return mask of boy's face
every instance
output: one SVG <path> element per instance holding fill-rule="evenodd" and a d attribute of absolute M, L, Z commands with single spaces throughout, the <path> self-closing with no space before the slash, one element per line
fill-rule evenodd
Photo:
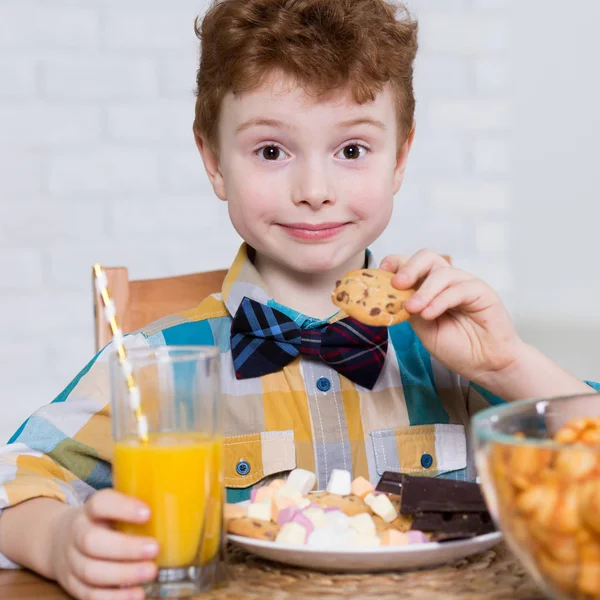
<path fill-rule="evenodd" d="M 337 93 L 329 99 L 316 101 L 283 77 L 272 76 L 260 89 L 235 96 L 229 92 L 223 100 L 218 131 L 219 154 L 218 159 L 200 142 L 200 147 L 208 173 L 218 196 L 228 202 L 230 218 L 241 237 L 260 254 L 296 272 L 319 273 L 350 265 L 360 268 L 364 251 L 384 230 L 391 216 L 394 193 L 399 189 L 412 136 L 399 150 L 397 142 L 397 124 L 393 96 L 388 86 L 371 103 L 358 105 L 347 91 Z"/>

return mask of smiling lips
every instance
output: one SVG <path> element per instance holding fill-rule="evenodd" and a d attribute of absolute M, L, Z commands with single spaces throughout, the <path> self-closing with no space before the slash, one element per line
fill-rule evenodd
<path fill-rule="evenodd" d="M 284 231 L 293 237 L 305 240 L 319 240 L 331 238 L 340 233 L 350 223 L 346 222 L 330 222 L 326 223 L 315 224 L 303 223 L 280 224 Z"/>

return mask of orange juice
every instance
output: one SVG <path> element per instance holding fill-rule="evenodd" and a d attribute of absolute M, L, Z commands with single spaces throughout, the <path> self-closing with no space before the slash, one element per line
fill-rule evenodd
<path fill-rule="evenodd" d="M 151 510 L 151 519 L 143 525 L 119 523 L 117 528 L 122 532 L 153 537 L 160 544 L 160 552 L 156 562 L 160 568 L 182 567 L 194 564 L 202 564 L 214 557 L 219 546 L 221 533 L 221 514 L 223 501 L 222 474 L 222 439 L 194 433 L 159 433 L 150 435 L 146 444 L 132 437 L 115 443 L 113 467 L 114 486 L 118 491 L 137 498 L 148 504 Z"/>

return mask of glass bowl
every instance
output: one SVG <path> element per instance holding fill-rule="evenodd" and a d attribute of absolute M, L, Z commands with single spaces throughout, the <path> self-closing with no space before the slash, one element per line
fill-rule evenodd
<path fill-rule="evenodd" d="M 473 419 L 472 435 L 478 473 L 489 510 L 496 524 L 502 531 L 510 547 L 545 593 L 556 600 L 574 599 L 581 600 L 600 599 L 600 394 L 592 393 L 582 395 L 508 403 L 481 411 Z"/>

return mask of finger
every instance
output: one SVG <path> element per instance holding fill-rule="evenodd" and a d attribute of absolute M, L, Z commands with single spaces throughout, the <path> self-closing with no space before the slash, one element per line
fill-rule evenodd
<path fill-rule="evenodd" d="M 408 261 L 408 257 L 401 255 L 389 255 L 384 258 L 381 262 L 379 268 L 383 270 L 389 271 L 395 273 Z"/>
<path fill-rule="evenodd" d="M 145 596 L 143 588 L 139 587 L 132 587 L 120 589 L 95 588 L 89 586 L 78 580 L 75 576 L 71 576 L 67 581 L 65 587 L 69 593 L 71 595 L 82 600 L 144 600 Z"/>
<path fill-rule="evenodd" d="M 101 520 L 130 522 L 131 523 L 142 523 L 147 521 L 150 516 L 150 510 L 148 506 L 142 502 L 136 499 L 121 493 L 113 489 L 105 489 L 91 496 L 85 505 L 85 512 L 90 519 L 97 521 Z"/>
<path fill-rule="evenodd" d="M 74 549 L 69 561 L 72 572 L 83 584 L 94 587 L 99 586 L 105 587 L 118 586 L 131 586 L 149 582 L 155 579 L 157 572 L 157 567 L 155 563 L 149 561 L 143 562 L 115 562 L 88 558 Z"/>
<path fill-rule="evenodd" d="M 434 320 L 450 309 L 460 307 L 468 308 L 479 300 L 484 292 L 485 285 L 482 281 L 475 279 L 472 279 L 460 282 L 448 288 L 432 300 L 420 313 L 421 318 L 428 320 Z"/>
<path fill-rule="evenodd" d="M 415 294 L 405 302 L 405 307 L 408 312 L 417 313 L 430 304 L 434 298 L 441 294 L 446 289 L 459 282 L 474 279 L 472 275 L 462 270 L 449 267 L 444 268 L 438 268 L 431 271 L 420 286 Z"/>
<path fill-rule="evenodd" d="M 405 289 L 416 286 L 420 279 L 425 278 L 434 267 L 448 267 L 449 263 L 446 259 L 429 249 L 423 249 L 414 254 L 398 271 L 396 275 L 392 280 L 392 284 L 399 289 Z"/>
<path fill-rule="evenodd" d="M 157 556 L 159 549 L 158 543 L 154 539 L 147 537 L 128 535 L 104 527 L 100 527 L 87 520 L 87 524 L 77 524 L 74 528 L 74 540 L 76 548 L 84 555 L 92 558 L 116 560 L 134 560 L 151 559 Z"/>

